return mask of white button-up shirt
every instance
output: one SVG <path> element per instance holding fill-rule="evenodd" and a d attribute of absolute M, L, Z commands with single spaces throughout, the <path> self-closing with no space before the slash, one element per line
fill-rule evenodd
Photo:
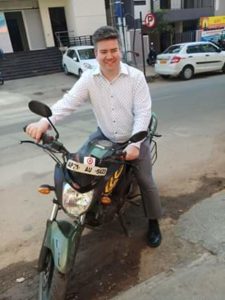
<path fill-rule="evenodd" d="M 121 62 L 120 74 L 113 80 L 109 82 L 102 74 L 99 68 L 92 70 L 85 71 L 69 92 L 65 94 L 63 98 L 56 103 L 52 107 L 53 116 L 51 118 L 52 122 L 55 123 L 77 109 L 82 104 L 87 101 L 91 103 L 98 124 L 104 135 L 112 141 L 118 143 L 122 143 L 126 141 L 134 134 L 140 131 L 147 130 L 150 121 L 151 113 L 151 98 L 148 86 L 145 79 L 144 74 L 140 71 Z"/>

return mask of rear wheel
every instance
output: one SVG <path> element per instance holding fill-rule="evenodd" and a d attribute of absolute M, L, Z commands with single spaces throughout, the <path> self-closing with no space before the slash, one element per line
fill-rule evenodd
<path fill-rule="evenodd" d="M 66 299 L 66 293 L 68 282 L 68 276 L 69 275 L 60 273 L 55 267 L 54 261 L 51 252 L 49 251 L 47 256 L 46 257 L 45 266 L 44 270 L 40 273 L 39 292 L 39 300 L 62 300 Z"/>
<path fill-rule="evenodd" d="M 222 69 L 222 72 L 225 73 L 225 62 Z"/>
<path fill-rule="evenodd" d="M 181 78 L 185 80 L 188 80 L 192 78 L 194 74 L 194 70 L 192 66 L 185 66 L 182 71 L 181 74 Z"/>

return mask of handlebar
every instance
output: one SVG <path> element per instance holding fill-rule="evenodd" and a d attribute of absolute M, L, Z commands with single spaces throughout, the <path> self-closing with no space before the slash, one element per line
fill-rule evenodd
<path fill-rule="evenodd" d="M 55 139 L 54 137 L 49 135 L 45 133 L 43 133 L 40 139 L 41 140 L 43 144 L 48 144 L 52 143 Z M 23 127 L 23 131 L 26 132 L 26 129 L 28 125 L 26 125 Z"/>

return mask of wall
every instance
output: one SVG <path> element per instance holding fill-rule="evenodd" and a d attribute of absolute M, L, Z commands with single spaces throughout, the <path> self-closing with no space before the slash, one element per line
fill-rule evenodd
<path fill-rule="evenodd" d="M 150 0 L 146 0 L 146 5 L 135 5 L 134 8 L 134 15 L 135 19 L 139 19 L 140 17 L 140 12 L 142 12 L 142 19 L 144 20 L 146 14 L 151 12 L 151 9 Z"/>
<path fill-rule="evenodd" d="M 172 0 L 171 3 L 171 9 L 180 9 L 181 7 L 181 0 Z"/>
<path fill-rule="evenodd" d="M 225 15 L 225 1 L 223 0 L 215 0 L 215 15 L 219 16 L 221 15 Z"/>
<path fill-rule="evenodd" d="M 85 5 L 83 0 L 69 0 L 65 8 L 68 28 L 68 30 L 74 31 L 75 36 L 86 35 L 92 35 L 94 30 L 99 27 L 107 24 L 106 17 L 105 4 L 105 0 L 85 0 Z"/>
<path fill-rule="evenodd" d="M 45 42 L 44 35 L 41 22 L 40 13 L 38 9 L 33 9 L 31 10 L 24 10 L 23 13 L 24 24 L 26 29 L 29 46 L 30 50 L 34 50 L 43 49 L 45 48 Z"/>

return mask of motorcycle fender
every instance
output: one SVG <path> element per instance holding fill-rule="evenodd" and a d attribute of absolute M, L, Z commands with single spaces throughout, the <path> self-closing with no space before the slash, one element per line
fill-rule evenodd
<path fill-rule="evenodd" d="M 80 242 L 79 241 L 82 231 L 83 227 L 79 224 L 72 224 L 66 221 L 53 221 L 47 225 L 46 237 L 45 238 L 44 247 L 47 247 L 51 251 L 54 261 L 54 263 L 59 272 L 66 274 L 72 266 L 73 261 L 75 253 L 74 253 L 77 248 L 76 244 Z"/>

